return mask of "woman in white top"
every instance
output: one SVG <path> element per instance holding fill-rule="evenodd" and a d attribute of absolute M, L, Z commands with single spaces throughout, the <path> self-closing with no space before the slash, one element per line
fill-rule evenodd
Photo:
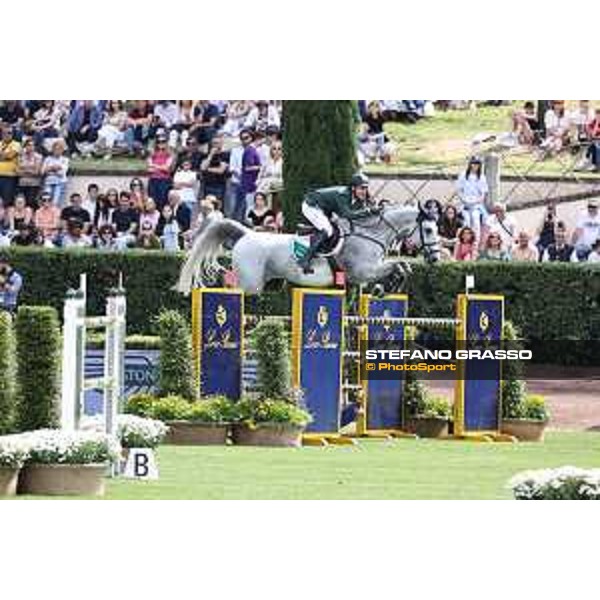
<path fill-rule="evenodd" d="M 44 190 L 52 196 L 54 203 L 60 207 L 63 203 L 67 180 L 67 174 L 69 166 L 69 158 L 64 155 L 65 145 L 61 138 L 52 144 L 52 153 L 44 159 L 42 166 L 42 174 L 44 177 Z"/>
<path fill-rule="evenodd" d="M 489 191 L 487 181 L 483 174 L 482 163 L 478 158 L 473 157 L 469 162 L 466 171 L 459 176 L 457 183 L 457 189 L 461 204 L 462 214 L 464 218 L 464 226 L 469 227 L 473 230 L 478 240 L 480 239 L 481 229 L 482 222 L 486 219 L 487 212 L 485 208 L 485 203 Z"/>
<path fill-rule="evenodd" d="M 122 146 L 127 146 L 127 140 L 126 136 L 128 121 L 128 116 L 123 106 L 123 102 L 119 100 L 111 100 L 109 102 L 102 126 L 98 132 L 98 137 L 97 146 L 101 149 L 105 151 L 105 158 L 108 159 L 112 156 L 112 152 L 115 145 Z"/>
<path fill-rule="evenodd" d="M 189 207 L 193 214 L 196 207 L 197 199 L 198 180 L 197 173 L 192 170 L 192 165 L 191 161 L 186 159 L 182 163 L 180 167 L 175 173 L 173 179 L 173 188 L 179 191 L 181 200 Z"/>
<path fill-rule="evenodd" d="M 282 142 L 278 140 L 271 143 L 268 160 L 262 165 L 257 182 L 257 190 L 262 193 L 267 194 L 283 190 L 283 170 L 282 147 Z"/>

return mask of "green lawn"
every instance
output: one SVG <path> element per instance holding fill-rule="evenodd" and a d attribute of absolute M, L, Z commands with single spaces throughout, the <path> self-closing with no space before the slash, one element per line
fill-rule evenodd
<path fill-rule="evenodd" d="M 354 447 L 341 447 L 289 449 L 272 449 L 229 447 L 161 447 L 159 451 L 160 480 L 156 482 L 141 482 L 119 479 L 108 482 L 107 498 L 114 499 L 500 499 L 512 497 L 504 484 L 515 473 L 525 469 L 574 465 L 582 467 L 600 467 L 600 435 L 593 433 L 550 432 L 544 444 L 504 444 L 425 440 L 400 440 L 391 442 L 367 440 Z"/>

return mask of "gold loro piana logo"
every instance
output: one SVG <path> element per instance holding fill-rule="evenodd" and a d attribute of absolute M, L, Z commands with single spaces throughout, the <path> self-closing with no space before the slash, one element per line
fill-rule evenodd
<path fill-rule="evenodd" d="M 221 304 L 217 307 L 215 315 L 215 319 L 218 325 L 221 327 L 227 322 L 227 311 L 224 306 Z"/>
<path fill-rule="evenodd" d="M 490 324 L 490 321 L 489 316 L 485 311 L 481 313 L 479 320 L 479 324 L 480 330 L 484 333 L 486 333 L 489 328 Z"/>
<path fill-rule="evenodd" d="M 317 315 L 317 323 L 318 323 L 320 327 L 325 327 L 327 324 L 329 320 L 329 312 L 326 306 L 321 305 L 319 308 Z"/>

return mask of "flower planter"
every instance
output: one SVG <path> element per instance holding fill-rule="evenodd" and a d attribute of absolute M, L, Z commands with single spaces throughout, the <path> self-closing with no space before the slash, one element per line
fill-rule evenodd
<path fill-rule="evenodd" d="M 421 418 L 415 417 L 413 418 L 407 419 L 405 428 L 409 433 L 413 433 L 422 438 L 436 438 L 447 437 L 449 433 L 449 422 L 447 419 L 439 418 Z"/>
<path fill-rule="evenodd" d="M 107 465 L 101 464 L 74 465 L 68 464 L 32 464 L 24 467 L 21 471 L 19 479 L 18 492 L 22 494 L 47 495 L 72 495 L 103 496 L 105 491 L 105 477 L 107 473 Z"/>
<path fill-rule="evenodd" d="M 224 445 L 227 441 L 229 425 L 221 423 L 198 423 L 187 421 L 170 421 L 165 423 L 170 427 L 165 439 L 165 443 L 175 445 Z"/>
<path fill-rule="evenodd" d="M 18 478 L 20 469 L 19 468 L 5 467 L 0 467 L 0 496 L 12 496 L 16 495 Z"/>
<path fill-rule="evenodd" d="M 287 447 L 300 447 L 302 444 L 302 434 L 305 428 L 301 426 L 279 423 L 261 423 L 252 427 L 244 424 L 234 424 L 232 430 L 232 442 L 237 445 L 252 446 Z"/>
<path fill-rule="evenodd" d="M 520 419 L 503 419 L 501 425 L 501 432 L 514 436 L 521 441 L 531 441 L 538 442 L 543 441 L 545 430 L 547 426 L 547 421 Z"/>

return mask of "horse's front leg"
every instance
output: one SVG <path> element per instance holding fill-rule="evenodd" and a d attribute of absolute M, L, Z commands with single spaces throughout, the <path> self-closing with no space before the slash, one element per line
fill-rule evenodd
<path fill-rule="evenodd" d="M 380 262 L 365 266 L 354 273 L 354 278 L 360 282 L 373 284 L 373 292 L 377 295 L 381 295 L 385 293 L 397 292 L 401 290 L 407 279 L 407 275 L 410 271 L 410 266 L 406 270 L 401 261 L 384 260 Z"/>

